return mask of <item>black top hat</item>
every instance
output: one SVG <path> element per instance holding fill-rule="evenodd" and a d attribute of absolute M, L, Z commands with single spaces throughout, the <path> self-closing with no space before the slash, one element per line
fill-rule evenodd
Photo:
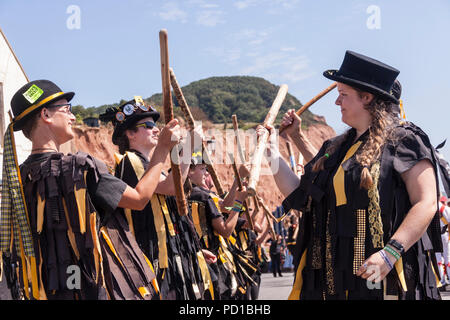
<path fill-rule="evenodd" d="M 141 97 L 135 97 L 135 99 L 130 101 L 126 102 L 118 107 L 108 108 L 105 113 L 101 114 L 99 117 L 100 121 L 106 122 L 111 121 L 115 128 L 112 137 L 112 142 L 117 145 L 119 143 L 119 139 L 127 129 L 132 127 L 140 120 L 148 117 L 152 117 L 155 123 L 160 117 L 160 114 L 152 106 L 145 104 Z"/>
<path fill-rule="evenodd" d="M 36 80 L 31 82 L 30 82 L 20 88 L 14 95 L 11 101 L 11 107 L 14 117 L 13 121 L 14 125 L 14 131 L 22 130 L 23 127 L 27 120 L 35 114 L 42 108 L 47 106 L 54 102 L 65 98 L 68 101 L 72 100 L 75 94 L 74 92 L 64 92 L 54 83 L 48 80 Z"/>
<path fill-rule="evenodd" d="M 352 86 L 398 104 L 399 103 L 398 99 L 394 96 L 392 89 L 394 82 L 400 71 L 390 66 L 371 58 L 351 51 L 346 51 L 344 60 L 339 70 L 326 70 L 323 74 L 326 78 Z"/>

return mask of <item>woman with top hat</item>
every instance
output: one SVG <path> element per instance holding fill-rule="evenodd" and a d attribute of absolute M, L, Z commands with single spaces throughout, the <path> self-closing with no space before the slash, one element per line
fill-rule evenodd
<path fill-rule="evenodd" d="M 174 196 L 175 190 L 172 175 L 162 172 L 153 197 L 148 205 L 142 210 L 123 210 L 123 215 L 143 252 L 152 263 L 156 271 L 158 283 L 162 299 L 193 300 L 204 299 L 205 286 L 201 268 L 207 269 L 205 261 L 215 260 L 215 256 L 207 250 L 202 251 L 197 235 L 188 216 L 179 216 Z M 115 175 L 131 186 L 136 185 L 142 177 L 142 173 L 148 169 L 151 159 L 155 154 L 161 132 L 156 123 L 161 115 L 151 106 L 145 103 L 139 96 L 133 100 L 126 102 L 117 108 L 110 108 L 103 114 L 99 116 L 102 121 L 112 121 L 114 128 L 112 139 L 113 143 L 119 146 L 119 155 L 115 169 Z M 191 155 L 195 141 L 199 142 L 202 138 L 200 131 L 196 129 L 191 131 L 186 142 L 187 146 L 181 150 Z M 186 179 L 190 160 L 181 162 L 182 180 Z"/>
<path fill-rule="evenodd" d="M 149 202 L 157 187 L 163 164 L 170 150 L 180 140 L 180 129 L 176 120 L 167 124 L 160 134 L 154 157 L 139 183 L 133 188 L 109 173 L 104 163 L 83 152 L 65 155 L 58 151 L 60 146 L 74 137 L 72 126 L 75 121 L 70 102 L 74 92 L 64 92 L 53 82 L 46 80 L 36 80 L 21 87 L 13 97 L 11 103 L 14 118 L 5 135 L 5 143 L 3 179 L 0 251 L 15 254 L 19 262 L 20 282 L 25 298 L 34 299 L 149 299 L 155 296 L 154 274 L 124 222 L 116 212 L 118 207 L 140 210 Z M 32 141 L 32 153 L 19 168 L 17 164 L 13 131 L 22 130 L 25 136 Z"/>
<path fill-rule="evenodd" d="M 400 120 L 398 116 L 399 92 L 392 91 L 399 71 L 379 61 L 348 50 L 340 69 L 324 71 L 324 76 L 337 82 L 338 97 L 335 103 L 340 107 L 343 122 L 350 127 L 345 133 L 324 142 L 317 154 L 300 128 L 301 119 L 291 110 L 285 115 L 282 125 L 291 125 L 286 131 L 297 143 L 306 160 L 305 172 L 300 181 L 281 165 L 279 171 L 273 175 L 281 191 L 287 197 L 283 202 L 284 210 L 295 209 L 304 211 L 295 248 L 296 279 L 289 299 L 441 299 L 436 285 L 437 271 L 434 252 L 443 250 L 439 236 L 439 217 L 437 213 L 438 185 L 436 177 L 436 159 L 428 137 L 421 129 L 410 123 Z"/>

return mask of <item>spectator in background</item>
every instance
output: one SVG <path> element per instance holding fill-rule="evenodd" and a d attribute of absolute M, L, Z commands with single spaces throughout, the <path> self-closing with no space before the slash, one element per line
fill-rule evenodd
<path fill-rule="evenodd" d="M 281 265 L 282 255 L 284 251 L 283 240 L 281 235 L 277 235 L 277 237 L 276 241 L 272 240 L 270 247 L 270 252 L 271 264 L 273 275 L 275 278 L 277 276 L 277 272 L 280 277 L 282 277 L 281 269 Z"/>

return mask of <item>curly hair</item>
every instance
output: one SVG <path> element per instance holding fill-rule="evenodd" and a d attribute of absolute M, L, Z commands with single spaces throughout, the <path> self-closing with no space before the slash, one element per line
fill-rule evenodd
<path fill-rule="evenodd" d="M 396 105 L 393 103 L 377 97 L 374 97 L 371 102 L 363 107 L 370 113 L 371 119 L 371 123 L 369 127 L 369 135 L 367 140 L 356 153 L 356 162 L 363 168 L 361 172 L 360 185 L 361 188 L 368 189 L 372 186 L 373 182 L 370 172 L 370 168 L 374 162 L 376 162 L 381 155 L 384 146 L 392 137 L 391 133 L 393 128 L 399 121 L 398 115 L 394 112 Z M 315 162 L 312 170 L 316 172 L 324 169 L 324 164 L 329 155 L 331 155 L 338 150 L 341 145 L 348 137 L 350 129 L 343 134 L 337 137 L 327 148 L 324 155 Z M 354 87 L 361 99 L 364 92 Z"/>

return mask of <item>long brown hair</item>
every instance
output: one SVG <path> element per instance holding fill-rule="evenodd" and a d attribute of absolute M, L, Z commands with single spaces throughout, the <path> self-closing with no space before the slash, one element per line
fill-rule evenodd
<path fill-rule="evenodd" d="M 360 185 L 361 188 L 369 189 L 373 183 L 372 177 L 370 173 L 370 167 L 381 155 L 383 147 L 388 140 L 393 138 L 391 135 L 393 126 L 397 124 L 399 120 L 394 111 L 395 104 L 375 96 L 370 103 L 363 107 L 369 111 L 372 120 L 369 129 L 369 135 L 367 140 L 356 153 L 356 162 L 363 168 L 361 172 Z M 338 150 L 342 143 L 346 141 L 351 130 L 349 129 L 343 134 L 339 136 L 329 145 L 325 151 L 325 155 L 318 159 L 313 166 L 313 171 L 317 172 L 324 169 L 324 163 L 328 157 Z M 361 99 L 364 92 L 354 87 Z"/>

